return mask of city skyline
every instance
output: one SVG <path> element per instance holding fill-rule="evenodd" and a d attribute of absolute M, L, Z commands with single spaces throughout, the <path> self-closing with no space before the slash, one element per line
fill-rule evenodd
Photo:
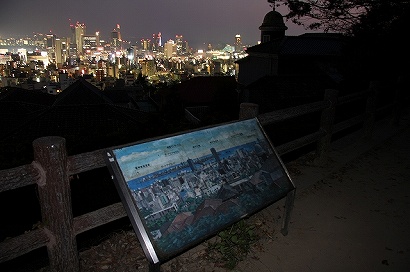
<path fill-rule="evenodd" d="M 3 12 L 0 18 L 0 37 L 20 37 L 29 36 L 35 33 L 48 34 L 54 34 L 58 37 L 70 37 L 70 25 L 79 22 L 86 25 L 86 35 L 92 35 L 99 32 L 103 39 L 108 40 L 111 32 L 116 28 L 117 24 L 121 26 L 122 39 L 134 44 L 141 39 L 152 39 L 152 34 L 161 32 L 163 43 L 170 39 L 175 39 L 175 35 L 182 35 L 184 39 L 188 41 L 190 46 L 200 49 L 206 49 L 207 44 L 233 44 L 235 35 L 240 34 L 244 45 L 255 45 L 260 39 L 260 32 L 259 27 L 262 23 L 265 15 L 272 9 L 266 0 L 251 1 L 247 0 L 233 0 L 194 2 L 186 0 L 173 1 L 163 0 L 158 0 L 141 3 L 124 0 L 116 1 L 114 6 L 111 1 L 102 0 L 96 5 L 92 3 L 74 0 L 65 9 L 52 0 L 40 0 L 35 2 L 24 0 L 13 2 L 9 0 L 2 4 Z M 287 35 L 299 35 L 308 32 L 301 27 L 285 21 L 288 27 Z M 284 15 L 286 10 L 277 9 Z"/>

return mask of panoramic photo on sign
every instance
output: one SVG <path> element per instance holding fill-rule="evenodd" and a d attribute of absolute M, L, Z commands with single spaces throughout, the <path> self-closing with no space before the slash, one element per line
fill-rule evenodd
<path fill-rule="evenodd" d="M 164 260 L 185 250 L 242 218 L 257 211 L 282 198 L 295 188 L 277 155 L 256 118 L 247 120 L 234 122 L 168 137 L 116 148 L 107 152 L 109 164 L 114 173 L 113 178 L 122 197 L 127 203 L 128 213 L 138 222 L 133 226 L 146 249 L 152 248 L 159 259 Z M 144 233 L 150 238 L 144 240 Z M 136 209 L 137 215 L 131 211 Z"/>

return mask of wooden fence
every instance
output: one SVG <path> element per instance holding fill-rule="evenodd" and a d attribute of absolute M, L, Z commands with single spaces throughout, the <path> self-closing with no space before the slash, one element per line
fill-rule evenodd
<path fill-rule="evenodd" d="M 67 157 L 65 139 L 61 137 L 44 137 L 37 139 L 33 142 L 34 154 L 34 161 L 30 164 L 0 171 L 0 192 L 12 190 L 33 184 L 37 185 L 41 210 L 42 223 L 40 228 L 26 232 L 18 236 L 7 239 L 0 243 L 0 263 L 14 259 L 42 247 L 47 247 L 50 271 L 79 271 L 79 261 L 76 237 L 79 234 L 121 218 L 125 217 L 126 213 L 121 202 L 79 216 L 73 217 L 71 205 L 70 184 L 70 176 L 91 170 L 106 167 L 104 156 L 106 150 L 102 149 Z M 376 104 L 376 96 L 378 92 L 378 83 L 372 83 L 367 91 L 338 98 L 338 90 L 326 90 L 324 100 L 316 102 L 262 114 L 258 114 L 258 105 L 247 103 L 241 104 L 239 120 L 257 116 L 263 126 L 277 123 L 314 112 L 321 112 L 320 128 L 315 132 L 275 147 L 281 156 L 289 152 L 296 150 L 309 144 L 316 143 L 316 154 L 319 161 L 326 157 L 334 134 L 361 123 L 365 137 L 370 137 L 375 123 L 376 112 L 388 110 L 388 115 L 398 122 L 400 112 L 399 105 L 403 106 L 399 98 L 378 108 Z M 335 124 L 336 109 L 340 106 L 358 100 L 366 101 L 366 109 L 364 113 Z"/>

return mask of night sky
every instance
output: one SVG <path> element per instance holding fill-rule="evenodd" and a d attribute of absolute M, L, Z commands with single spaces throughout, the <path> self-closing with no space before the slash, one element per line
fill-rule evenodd
<path fill-rule="evenodd" d="M 208 0 L 204 1 L 190 0 L 151 0 L 147 1 L 129 0 L 98 0 L 94 1 L 84 0 L 72 0 L 68 1 L 52 0 L 3 0 L 1 4 L 0 23 L 0 38 L 30 36 L 34 33 L 52 33 L 59 37 L 65 37 L 70 36 L 69 24 L 78 22 L 86 24 L 86 34 L 91 35 L 99 31 L 102 38 L 108 40 L 111 31 L 119 24 L 123 40 L 129 41 L 133 44 L 143 38 L 151 38 L 153 33 L 161 32 L 163 43 L 170 39 L 175 39 L 175 35 L 181 35 L 194 48 L 205 49 L 205 44 L 233 44 L 235 35 L 240 33 L 244 45 L 255 45 L 260 39 L 260 32 L 259 27 L 262 23 L 265 15 L 271 8 L 266 0 Z M 302 28 L 285 21 L 288 28 L 286 35 L 297 35 L 308 32 Z M 286 10 L 277 9 L 284 15 Z"/>

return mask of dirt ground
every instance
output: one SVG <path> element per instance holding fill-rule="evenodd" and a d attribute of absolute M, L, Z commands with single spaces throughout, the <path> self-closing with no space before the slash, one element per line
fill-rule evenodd
<path fill-rule="evenodd" d="M 161 271 L 166 272 L 190 271 L 205 272 L 235 271 L 240 272 L 256 271 L 260 272 L 341 271 L 388 271 L 401 272 L 410 271 L 410 141 L 409 119 L 405 119 L 404 127 L 391 129 L 391 124 L 386 124 L 388 129 L 381 127 L 380 135 L 376 134 L 373 140 L 362 141 L 345 148 L 343 141 L 333 149 L 325 165 L 317 165 L 306 157 L 287 165 L 290 176 L 296 185 L 296 197 L 287 236 L 283 236 L 280 232 L 284 208 L 284 200 L 279 201 L 247 219 L 246 223 L 255 226 L 259 239 L 253 244 L 248 256 L 231 270 L 222 267 L 223 263 L 217 262 L 208 255 L 206 242 L 161 265 Z M 83 272 L 104 271 L 148 271 L 148 264 L 134 232 L 130 230 L 120 232 L 96 246 L 80 252 L 81 267 Z"/>

